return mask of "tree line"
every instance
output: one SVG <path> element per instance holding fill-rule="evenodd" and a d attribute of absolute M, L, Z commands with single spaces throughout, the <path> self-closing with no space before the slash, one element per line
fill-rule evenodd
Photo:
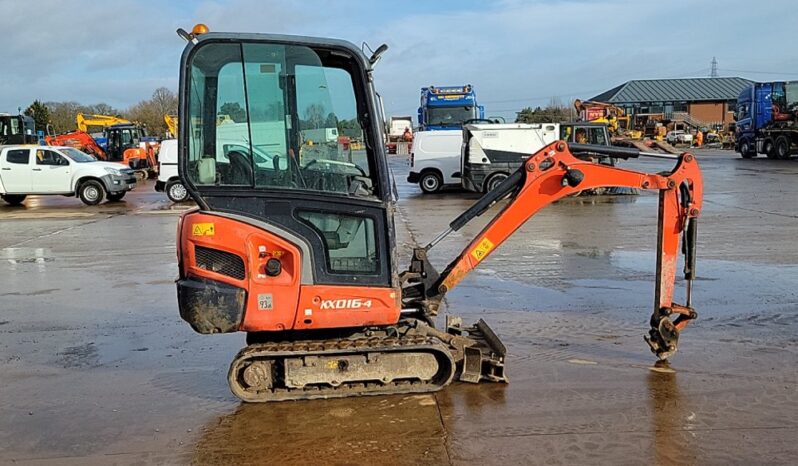
<path fill-rule="evenodd" d="M 127 109 L 119 109 L 105 103 L 86 105 L 74 101 L 48 102 L 34 101 L 24 112 L 34 118 L 37 129 L 42 130 L 51 124 L 56 135 L 76 130 L 76 113 L 109 115 L 122 118 L 145 125 L 149 135 L 164 137 L 168 129 L 162 117 L 167 114 L 177 114 L 178 98 L 176 94 L 164 86 L 155 90 L 150 99 L 143 100 Z M 558 98 L 552 98 L 546 107 L 526 107 L 517 112 L 516 123 L 539 123 L 572 121 L 575 117 L 573 109 L 564 105 Z M 359 125 L 356 120 L 338 120 L 333 113 L 326 113 L 322 105 L 311 105 L 305 111 L 305 117 L 300 123 L 302 129 L 325 127 L 337 127 L 342 134 L 360 131 Z M 238 103 L 228 102 L 221 107 L 220 114 L 228 114 L 234 122 L 246 121 L 246 112 Z M 267 108 L 261 117 L 266 120 L 277 118 L 281 112 L 276 108 Z"/>
<path fill-rule="evenodd" d="M 571 107 L 564 105 L 558 97 L 553 97 L 545 108 L 538 106 L 534 108 L 530 107 L 524 107 L 521 111 L 517 112 L 516 123 L 561 123 L 576 120 L 575 110 Z"/>
<path fill-rule="evenodd" d="M 72 101 L 50 102 L 35 101 L 25 110 L 25 114 L 34 118 L 37 130 L 45 130 L 50 124 L 56 134 L 68 133 L 77 129 L 76 116 L 79 112 L 88 115 L 97 114 L 122 118 L 145 126 L 149 135 L 160 137 L 166 136 L 167 128 L 163 117 L 167 114 L 177 114 L 178 106 L 178 98 L 176 94 L 164 86 L 155 90 L 150 99 L 143 100 L 126 109 L 119 109 L 105 103 L 87 105 Z"/>

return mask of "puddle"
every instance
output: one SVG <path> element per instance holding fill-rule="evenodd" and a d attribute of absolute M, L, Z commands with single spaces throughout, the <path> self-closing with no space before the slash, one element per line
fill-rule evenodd
<path fill-rule="evenodd" d="M 566 362 L 572 363 L 570 364 L 587 365 L 598 365 L 598 362 L 589 360 L 579 359 L 570 359 Z"/>
<path fill-rule="evenodd" d="M 12 264 L 42 264 L 52 262 L 55 260 L 50 249 L 48 248 L 4 248 L 0 250 L 0 261 L 6 261 Z"/>

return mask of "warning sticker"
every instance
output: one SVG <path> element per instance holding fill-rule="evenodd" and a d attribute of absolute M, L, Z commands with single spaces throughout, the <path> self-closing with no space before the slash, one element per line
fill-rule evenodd
<path fill-rule="evenodd" d="M 258 309 L 264 311 L 269 311 L 273 310 L 273 296 L 270 292 L 265 294 L 258 294 Z"/>
<path fill-rule="evenodd" d="M 214 223 L 197 223 L 192 226 L 192 236 L 215 236 L 215 230 Z"/>
<path fill-rule="evenodd" d="M 478 244 L 471 252 L 472 257 L 474 257 L 477 261 L 481 261 L 494 247 L 494 245 L 488 238 L 483 238 Z"/>

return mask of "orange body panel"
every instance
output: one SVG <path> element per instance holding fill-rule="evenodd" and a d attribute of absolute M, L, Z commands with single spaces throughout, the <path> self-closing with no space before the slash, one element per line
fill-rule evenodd
<path fill-rule="evenodd" d="M 395 324 L 399 321 L 400 311 L 398 293 L 390 288 L 365 287 L 361 286 L 303 286 L 300 295 L 298 311 L 294 329 L 311 329 L 387 325 Z"/>
<path fill-rule="evenodd" d="M 131 163 L 137 160 L 141 160 L 145 161 L 147 167 L 151 168 L 155 168 L 158 166 L 157 162 L 157 158 L 155 154 L 156 148 L 154 144 L 149 143 L 145 143 L 145 147 L 131 148 L 124 151 L 123 156 L 123 163 L 132 167 Z"/>
<path fill-rule="evenodd" d="M 400 302 L 397 291 L 391 288 L 356 286 L 301 285 L 302 252 L 299 247 L 280 237 L 251 225 L 211 214 L 192 211 L 183 215 L 179 224 L 179 258 L 181 266 L 181 276 L 195 276 L 228 284 L 247 290 L 243 321 L 239 329 L 246 332 L 280 331 L 295 329 L 319 329 L 394 324 L 399 320 Z M 197 266 L 195 251 L 196 245 L 235 254 L 245 261 L 245 278 L 241 280 Z M 281 262 L 282 272 L 273 278 L 265 273 L 266 261 L 274 257 Z"/>

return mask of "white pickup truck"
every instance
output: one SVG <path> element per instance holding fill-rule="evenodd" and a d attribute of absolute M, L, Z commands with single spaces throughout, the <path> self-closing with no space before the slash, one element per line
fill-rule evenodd
<path fill-rule="evenodd" d="M 106 198 L 110 201 L 120 201 L 136 184 L 136 178 L 133 170 L 123 164 L 100 161 L 76 149 L 69 147 L 25 145 L 0 146 L 0 196 L 7 204 L 20 205 L 28 195 L 54 195 L 77 196 L 87 205 L 96 205 Z"/>

